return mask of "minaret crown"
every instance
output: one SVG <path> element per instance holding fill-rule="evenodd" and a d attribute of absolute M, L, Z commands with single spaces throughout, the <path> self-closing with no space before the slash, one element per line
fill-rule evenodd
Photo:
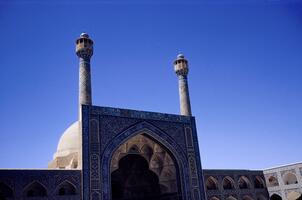
<path fill-rule="evenodd" d="M 188 62 L 185 58 L 183 54 L 179 54 L 174 62 L 174 69 L 177 75 L 187 76 L 189 70 L 188 66 Z"/>
<path fill-rule="evenodd" d="M 93 54 L 93 41 L 90 39 L 88 34 L 86 33 L 82 33 L 78 39 L 76 41 L 76 53 L 78 57 L 85 59 L 90 59 Z"/>
<path fill-rule="evenodd" d="M 191 110 L 190 100 L 189 93 L 188 82 L 187 78 L 188 72 L 188 62 L 183 54 L 179 54 L 174 62 L 174 69 L 178 77 L 179 88 L 180 106 L 180 113 L 181 115 L 190 116 L 192 115 Z"/>
<path fill-rule="evenodd" d="M 89 38 L 89 35 L 87 33 L 83 32 L 84 33 L 81 33 L 80 37 L 83 38 Z"/>
<path fill-rule="evenodd" d="M 178 53 L 177 58 L 184 58 L 184 55 L 183 54 L 179 54 Z"/>

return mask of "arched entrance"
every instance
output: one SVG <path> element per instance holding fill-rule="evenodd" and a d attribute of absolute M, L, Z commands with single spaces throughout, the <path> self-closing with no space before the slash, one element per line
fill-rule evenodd
<path fill-rule="evenodd" d="M 121 159 L 119 162 L 119 168 L 113 172 L 111 176 L 112 178 L 111 182 L 112 188 L 112 196 L 113 200 L 124 199 L 122 200 L 143 199 L 149 200 L 156 199 L 160 196 L 160 189 L 158 176 L 152 171 L 149 168 L 148 162 L 141 156 L 136 154 L 129 154 Z"/>
<path fill-rule="evenodd" d="M 273 194 L 270 198 L 270 200 L 282 200 L 281 196 L 280 196 L 277 194 Z"/>
<path fill-rule="evenodd" d="M 245 176 L 241 176 L 238 181 L 238 185 L 240 189 L 246 189 L 250 188 L 250 183 L 249 179 Z"/>
<path fill-rule="evenodd" d="M 181 194 L 179 190 L 178 166 L 172 154 L 162 145 L 147 135 L 140 134 L 131 138 L 118 147 L 118 149 L 113 153 L 110 170 L 111 172 L 111 182 L 112 200 L 181 200 Z"/>

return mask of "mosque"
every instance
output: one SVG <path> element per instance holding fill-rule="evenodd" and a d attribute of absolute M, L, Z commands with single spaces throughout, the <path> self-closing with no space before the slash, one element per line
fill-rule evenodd
<path fill-rule="evenodd" d="M 64 132 L 59 141 L 57 149 L 47 169 L 0 169 L 0 200 L 22 199 L 77 200 L 269 200 L 276 200 L 285 199 L 292 200 L 301 199 L 302 187 L 302 163 L 265 170 L 224 170 L 202 169 L 196 129 L 195 119 L 192 115 L 189 95 L 188 78 L 189 67 L 187 59 L 180 53 L 174 62 L 174 69 L 178 78 L 180 102 L 180 115 L 96 106 L 92 104 L 90 60 L 93 54 L 93 41 L 86 33 L 82 33 L 76 41 L 76 53 L 79 58 L 79 118 Z"/>

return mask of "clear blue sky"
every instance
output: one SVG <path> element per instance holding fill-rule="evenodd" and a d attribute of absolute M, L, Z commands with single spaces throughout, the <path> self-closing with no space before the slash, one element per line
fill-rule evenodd
<path fill-rule="evenodd" d="M 52 158 L 61 134 L 71 123 L 77 120 L 78 108 L 78 59 L 75 53 L 75 40 L 81 32 L 88 32 L 95 43 L 95 51 L 92 62 L 93 104 L 98 105 L 179 114 L 178 86 L 172 63 L 179 51 L 184 53 L 190 63 L 189 84 L 193 114 L 196 118 L 203 168 L 224 168 L 261 169 L 302 160 L 302 88 L 302 4 L 294 1 L 273 0 L 269 1 L 187 0 L 155 0 L 61 1 L 27 1 L 1 0 L 0 5 L 0 34 L 1 38 L 0 59 L 1 76 L 0 81 L 0 168 L 44 168 Z"/>

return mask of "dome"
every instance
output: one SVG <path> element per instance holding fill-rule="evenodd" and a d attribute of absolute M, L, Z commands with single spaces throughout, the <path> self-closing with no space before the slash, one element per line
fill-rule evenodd
<path fill-rule="evenodd" d="M 68 128 L 65 131 L 62 135 L 60 139 L 57 147 L 57 151 L 54 155 L 54 159 L 57 157 L 64 157 L 69 155 L 73 153 L 78 153 L 80 149 L 80 144 L 79 146 L 80 140 L 79 125 L 78 121 L 76 121 Z"/>
<path fill-rule="evenodd" d="M 84 32 L 85 33 L 81 33 L 80 37 L 83 38 L 89 38 L 89 35 L 88 34 Z"/>
<path fill-rule="evenodd" d="M 80 135 L 79 122 L 77 121 L 70 126 L 65 130 L 60 139 L 58 144 L 56 153 L 54 154 L 53 159 L 48 165 L 48 168 L 57 169 L 75 169 L 79 167 L 78 163 L 79 158 L 78 157 L 81 150 L 80 139 Z"/>
<path fill-rule="evenodd" d="M 183 59 L 184 57 L 184 55 L 180 53 L 180 54 L 177 55 L 178 60 L 179 59 Z"/>

